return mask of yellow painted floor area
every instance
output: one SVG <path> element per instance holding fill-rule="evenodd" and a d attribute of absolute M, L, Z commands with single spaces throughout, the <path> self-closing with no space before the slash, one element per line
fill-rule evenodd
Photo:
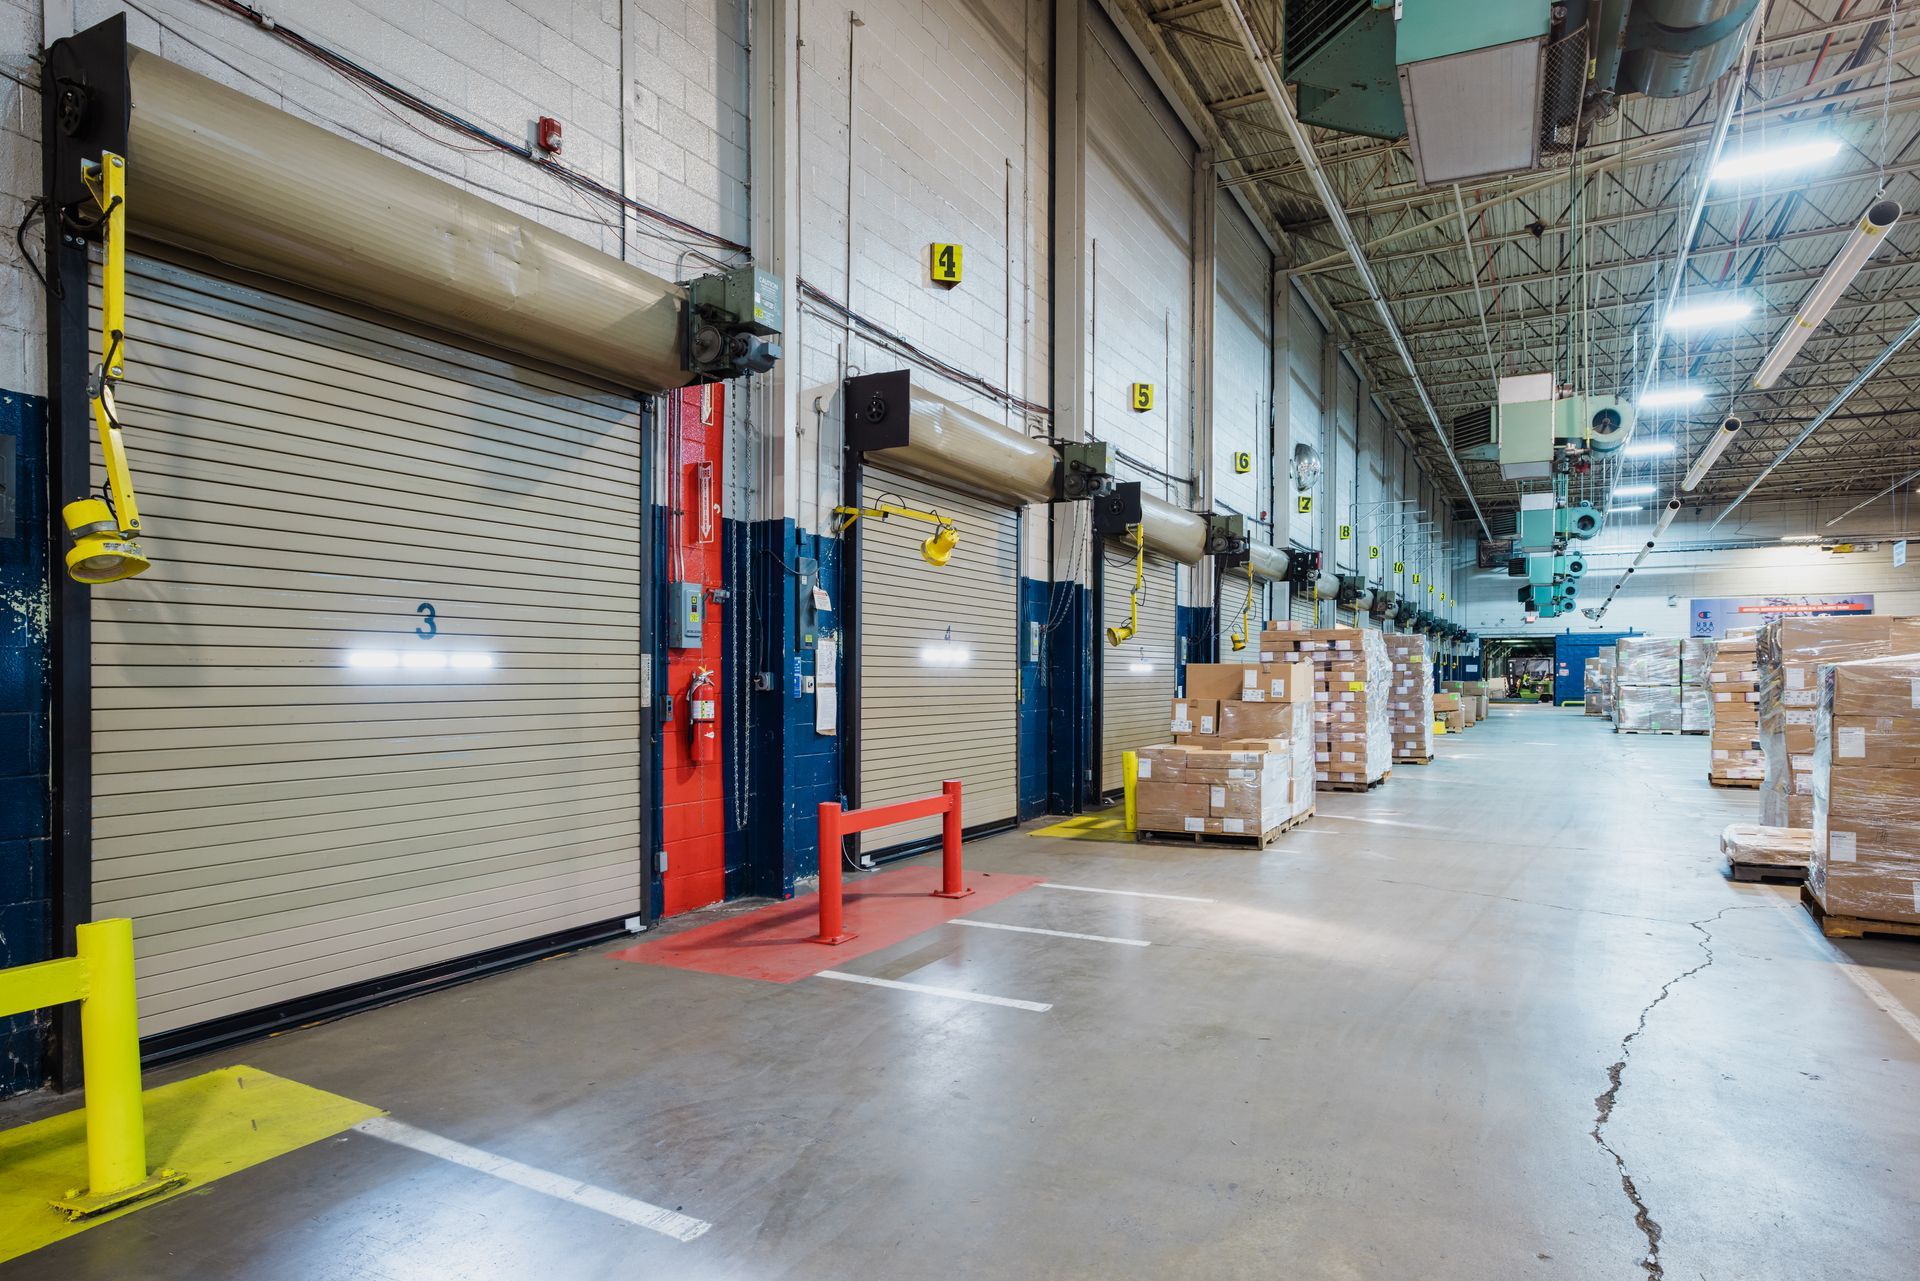
<path fill-rule="evenodd" d="M 1126 829 L 1122 805 L 1115 805 L 1106 809 L 1068 818 L 1061 822 L 1031 831 L 1031 836 L 1084 840 L 1132 842 L 1135 835 Z"/>
<path fill-rule="evenodd" d="M 0 1133 L 0 1263 L 109 1221 L 192 1191 L 218 1179 L 344 1131 L 384 1112 L 380 1109 L 245 1066 L 235 1066 L 144 1092 L 149 1168 L 168 1167 L 187 1177 L 184 1185 L 172 1191 L 81 1222 L 71 1222 L 48 1202 L 86 1183 L 85 1117 L 81 1108 Z"/>

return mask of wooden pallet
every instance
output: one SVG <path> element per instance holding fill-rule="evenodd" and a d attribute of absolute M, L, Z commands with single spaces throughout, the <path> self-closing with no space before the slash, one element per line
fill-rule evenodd
<path fill-rule="evenodd" d="M 1697 733 L 1703 731 L 1685 731 L 1677 729 L 1637 729 L 1625 728 L 1615 725 L 1614 732 L 1622 734 L 1634 734 L 1678 736 L 1684 733 Z"/>
<path fill-rule="evenodd" d="M 1762 780 L 1752 779 L 1726 779 L 1716 778 L 1709 774 L 1708 780 L 1712 786 L 1728 788 L 1759 789 L 1762 785 Z"/>
<path fill-rule="evenodd" d="M 1141 830 L 1136 833 L 1136 841 L 1163 844 L 1209 846 L 1240 849 L 1264 849 L 1281 836 L 1314 816 L 1314 807 L 1310 808 L 1262 834 L 1237 834 L 1151 830 Z"/>
<path fill-rule="evenodd" d="M 1727 873 L 1731 880 L 1742 882 L 1754 882 L 1773 881 L 1790 884 L 1804 884 L 1808 869 L 1805 865 L 1793 864 L 1745 863 L 1728 859 Z"/>
<path fill-rule="evenodd" d="M 1430 755 L 1422 757 L 1411 757 L 1397 756 L 1393 758 L 1393 765 L 1399 765 L 1403 764 L 1424 765 L 1431 763 L 1435 757 Z"/>
<path fill-rule="evenodd" d="M 1340 781 L 1324 781 L 1316 780 L 1316 790 L 1334 792 L 1363 793 L 1379 786 L 1390 778 L 1391 767 L 1377 779 L 1364 783 Z"/>
<path fill-rule="evenodd" d="M 1828 913 L 1820 906 L 1809 887 L 1803 885 L 1801 891 L 1802 902 L 1813 916 L 1827 938 L 1860 938 L 1869 934 L 1891 935 L 1920 938 L 1920 924 L 1888 921 Z"/>

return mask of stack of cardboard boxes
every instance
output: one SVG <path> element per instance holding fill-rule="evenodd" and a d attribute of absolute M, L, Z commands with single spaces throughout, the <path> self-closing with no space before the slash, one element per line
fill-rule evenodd
<path fill-rule="evenodd" d="M 1140 749 L 1137 757 L 1136 826 L 1139 831 L 1263 838 L 1312 811 L 1315 764 L 1314 706 L 1315 668 L 1310 662 L 1298 661 L 1267 664 L 1188 664 L 1186 697 L 1172 700 L 1170 727 L 1175 742 Z"/>
<path fill-rule="evenodd" d="M 1712 720 L 1708 777 L 1711 782 L 1719 786 L 1758 787 L 1765 776 L 1764 758 L 1759 745 L 1759 694 L 1755 652 L 1757 639 L 1751 634 L 1741 637 L 1731 636 L 1717 643 L 1706 687 L 1711 703 Z"/>
<path fill-rule="evenodd" d="M 1286 623 L 1269 623 L 1260 638 L 1262 664 L 1304 660 L 1314 665 L 1317 779 L 1323 788 L 1362 790 L 1391 773 L 1393 739 L 1390 718 L 1392 667 L 1382 631 L 1349 627 L 1303 628 Z"/>
<path fill-rule="evenodd" d="M 1820 670 L 1815 711 L 1812 777 L 1812 856 L 1807 885 L 1825 914 L 1920 925 L 1920 700 L 1920 654 L 1906 653 L 1893 657 L 1840 663 Z"/>
<path fill-rule="evenodd" d="M 1392 668 L 1389 708 L 1389 723 L 1392 739 L 1392 760 L 1396 763 L 1424 763 L 1432 759 L 1434 739 L 1433 684 L 1426 637 L 1418 634 L 1388 634 L 1384 638 Z"/>
<path fill-rule="evenodd" d="M 1681 729 L 1683 733 L 1707 734 L 1712 728 L 1712 700 L 1708 685 L 1717 642 L 1709 638 L 1689 637 L 1680 641 Z"/>
<path fill-rule="evenodd" d="M 1480 681 L 1456 681 L 1443 682 L 1442 690 L 1458 695 L 1465 726 L 1469 727 L 1487 718 L 1489 698 L 1487 683 Z"/>
<path fill-rule="evenodd" d="M 1630 635 L 1616 641 L 1613 686 L 1616 731 L 1624 732 L 1679 731 L 1682 727 L 1681 664 L 1681 643 L 1677 640 Z"/>
<path fill-rule="evenodd" d="M 1460 733 L 1465 727 L 1465 710 L 1462 705 L 1462 696 L 1452 691 L 1443 691 L 1433 696 L 1433 708 L 1436 719 L 1446 733 Z"/>
<path fill-rule="evenodd" d="M 1608 670 L 1603 659 L 1597 655 L 1584 659 L 1583 686 L 1583 711 L 1586 716 L 1608 716 L 1612 712 L 1605 685 Z"/>
<path fill-rule="evenodd" d="M 1920 620 L 1858 615 L 1774 620 L 1761 629 L 1756 644 L 1759 737 L 1764 760 L 1759 821 L 1768 826 L 1812 827 L 1815 726 L 1819 710 L 1821 666 L 1920 651 Z"/>

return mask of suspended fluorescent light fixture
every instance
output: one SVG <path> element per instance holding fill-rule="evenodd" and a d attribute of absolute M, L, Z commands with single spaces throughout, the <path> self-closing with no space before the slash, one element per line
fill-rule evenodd
<path fill-rule="evenodd" d="M 1725 181 L 1776 174 L 1810 167 L 1829 161 L 1839 154 L 1844 144 L 1837 138 L 1822 135 L 1802 138 L 1777 145 L 1747 150 L 1723 157 L 1710 173 L 1713 181 Z"/>
<path fill-rule="evenodd" d="M 1128 669 L 1130 673 L 1138 675 L 1151 674 L 1155 669 L 1154 665 L 1147 657 L 1146 652 L 1142 650 L 1139 658 L 1130 663 Z"/>
<path fill-rule="evenodd" d="M 1639 504 L 1628 504 L 1624 505 L 1616 504 L 1608 508 L 1609 514 L 1616 514 L 1638 512 L 1644 510 L 1643 506 Z"/>
<path fill-rule="evenodd" d="M 1649 496 L 1656 492 L 1656 486 L 1649 484 L 1637 484 L 1633 485 L 1617 486 L 1613 491 L 1613 496 L 1619 498 L 1625 498 Z"/>
<path fill-rule="evenodd" d="M 1655 525 L 1651 537 L 1657 541 L 1666 531 L 1681 509 L 1682 503 L 1677 497 L 1668 501 L 1665 511 Z"/>
<path fill-rule="evenodd" d="M 1781 536 L 1780 541 L 1789 543 L 1819 542 L 1822 536 L 1818 534 L 1796 534 Z"/>
<path fill-rule="evenodd" d="M 1754 376 L 1753 387 L 1764 390 L 1773 386 L 1870 256 L 1889 239 L 1888 233 L 1903 213 L 1899 202 L 1883 199 L 1874 202 L 1853 229 L 1844 245 L 1776 340 L 1775 345 Z"/>
<path fill-rule="evenodd" d="M 1705 388 L 1689 385 L 1676 385 L 1649 389 L 1639 398 L 1638 407 L 1643 410 L 1686 406 L 1698 403 L 1706 397 Z"/>
<path fill-rule="evenodd" d="M 1713 464 L 1717 460 L 1741 429 L 1741 420 L 1735 416 L 1729 416 L 1722 423 L 1691 467 L 1680 487 L 1685 492 L 1693 491 Z"/>
<path fill-rule="evenodd" d="M 1754 304 L 1748 300 L 1736 297 L 1709 300 L 1691 304 L 1671 310 L 1665 317 L 1664 326 L 1669 329 L 1687 330 L 1729 324 L 1746 318 L 1754 312 Z"/>
<path fill-rule="evenodd" d="M 1634 443 L 1627 446 L 1623 452 L 1625 457 L 1635 458 L 1665 456 L 1676 452 L 1676 443 L 1670 440 L 1660 440 Z"/>

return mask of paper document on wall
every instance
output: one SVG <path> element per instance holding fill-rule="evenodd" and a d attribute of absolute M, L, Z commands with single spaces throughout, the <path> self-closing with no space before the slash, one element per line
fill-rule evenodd
<path fill-rule="evenodd" d="M 818 640 L 815 658 L 815 710 L 816 734 L 820 736 L 835 736 L 837 732 L 837 638 L 828 636 Z"/>

